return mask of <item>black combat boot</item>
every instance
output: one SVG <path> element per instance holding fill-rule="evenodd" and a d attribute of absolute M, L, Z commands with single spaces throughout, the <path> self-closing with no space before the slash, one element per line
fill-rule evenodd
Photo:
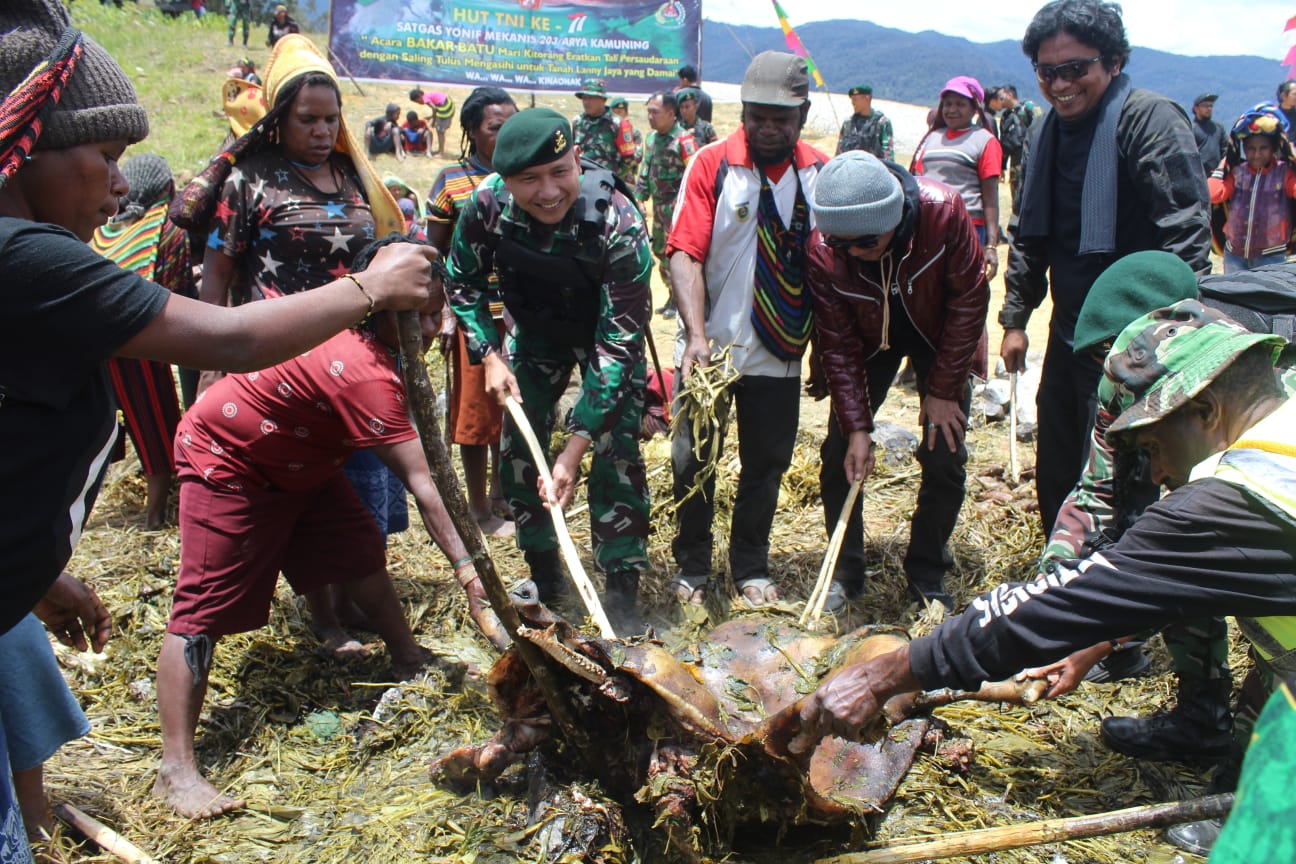
<path fill-rule="evenodd" d="M 1232 716 L 1230 709 L 1231 679 L 1227 676 L 1211 680 L 1181 677 L 1178 688 L 1177 705 L 1170 711 L 1160 711 L 1147 718 L 1131 717 L 1112 717 L 1102 720 L 1101 737 L 1112 750 L 1134 757 L 1156 761 L 1189 761 L 1199 759 L 1218 759 L 1228 756 L 1233 743 Z"/>
<path fill-rule="evenodd" d="M 638 571 L 631 570 L 608 573 L 606 577 L 606 588 L 604 597 L 605 611 L 612 626 L 619 637 L 641 634 L 644 629 L 644 623 L 637 610 L 637 598 L 640 575 Z"/>
<path fill-rule="evenodd" d="M 564 573 L 557 550 L 538 550 L 526 549 L 524 553 L 524 558 L 529 568 L 532 580 L 536 586 L 541 602 L 551 606 L 560 602 L 566 597 L 567 593 Z"/>

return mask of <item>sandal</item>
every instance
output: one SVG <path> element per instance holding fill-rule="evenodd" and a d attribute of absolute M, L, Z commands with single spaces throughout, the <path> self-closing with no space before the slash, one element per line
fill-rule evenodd
<path fill-rule="evenodd" d="M 767 577 L 754 577 L 737 582 L 735 587 L 741 600 L 750 608 L 757 609 L 781 601 L 783 597 L 781 590 L 775 582 Z"/>
<path fill-rule="evenodd" d="M 698 575 L 680 573 L 675 578 L 673 584 L 677 600 L 683 605 L 704 606 L 706 599 L 707 584 L 710 576 L 704 574 Z"/>

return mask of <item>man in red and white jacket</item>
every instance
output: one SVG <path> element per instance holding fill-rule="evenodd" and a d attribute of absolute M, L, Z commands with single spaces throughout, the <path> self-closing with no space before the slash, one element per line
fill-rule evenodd
<path fill-rule="evenodd" d="M 769 51 L 753 59 L 741 84 L 742 127 L 727 138 L 703 148 L 689 164 L 684 177 L 667 246 L 675 298 L 681 327 L 676 343 L 677 393 L 687 386 L 692 366 L 711 364 L 713 356 L 727 348 L 729 361 L 741 377 L 730 389 L 734 397 L 742 468 L 734 501 L 729 548 L 730 571 L 737 590 L 751 607 L 777 601 L 782 594 L 769 577 L 768 544 L 781 478 L 790 463 L 797 432 L 801 359 L 810 335 L 810 300 L 804 288 L 805 249 L 813 226 L 808 203 L 826 155 L 798 140 L 809 109 L 806 61 L 791 54 Z M 702 603 L 711 567 L 714 482 L 709 481 L 701 495 L 689 495 L 699 471 L 689 424 L 683 424 L 671 447 L 678 531 L 672 549 L 680 570 L 675 589 L 683 602 Z M 708 446 L 723 447 L 723 431 Z"/>

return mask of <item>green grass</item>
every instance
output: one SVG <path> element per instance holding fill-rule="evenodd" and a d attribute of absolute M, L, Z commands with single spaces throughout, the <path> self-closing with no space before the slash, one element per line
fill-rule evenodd
<path fill-rule="evenodd" d="M 264 45 L 266 27 L 260 24 L 251 32 L 250 47 L 228 46 L 225 18 L 211 13 L 199 21 L 188 15 L 173 19 L 164 16 L 148 2 L 127 4 L 121 9 L 85 0 L 71 5 L 74 22 L 108 50 L 127 71 L 149 116 L 151 136 L 130 150 L 134 153 L 155 153 L 166 157 L 181 183 L 203 168 L 222 142 L 228 126 L 222 112 L 221 89 L 227 71 L 241 56 L 250 56 L 262 75 L 271 50 Z M 389 101 L 399 104 L 403 112 L 412 108 L 407 84 L 363 82 L 357 85 L 347 80 L 341 68 L 343 113 L 352 132 L 362 139 L 365 120 L 381 115 Z M 446 160 L 419 155 L 399 163 L 388 155 L 373 160 L 379 173 L 396 173 L 417 190 L 426 192 Z M 573 117 L 581 108 L 575 95 L 536 94 L 533 102 Z M 716 104 L 714 123 L 722 136 L 738 128 L 738 105 Z M 649 129 L 641 98 L 630 99 L 632 123 L 646 135 Z M 457 120 L 447 135 L 447 151 L 451 158 L 459 156 L 460 132 Z M 472 88 L 436 85 L 461 104 Z M 807 141 L 831 152 L 836 141 L 806 136 Z M 531 93 L 513 92 L 520 108 L 532 105 Z M 305 32 L 322 48 L 328 43 L 326 32 Z"/>

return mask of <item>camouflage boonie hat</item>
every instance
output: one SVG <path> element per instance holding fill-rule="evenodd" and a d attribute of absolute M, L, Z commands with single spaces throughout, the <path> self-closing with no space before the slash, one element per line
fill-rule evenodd
<path fill-rule="evenodd" d="M 577 97 L 586 96 L 593 96 L 607 98 L 607 90 L 604 80 L 597 78 L 585 78 L 582 81 L 580 90 L 576 91 Z"/>
<path fill-rule="evenodd" d="M 1137 319 L 1121 332 L 1104 364 L 1104 380 L 1109 396 L 1104 401 L 1118 416 L 1107 432 L 1109 443 L 1119 445 L 1122 437 L 1132 430 L 1157 423 L 1201 392 L 1240 355 L 1253 345 L 1269 344 L 1275 359 L 1285 342 L 1279 335 L 1252 333 L 1220 312 L 1206 307 L 1196 300 L 1186 300 Z"/>

